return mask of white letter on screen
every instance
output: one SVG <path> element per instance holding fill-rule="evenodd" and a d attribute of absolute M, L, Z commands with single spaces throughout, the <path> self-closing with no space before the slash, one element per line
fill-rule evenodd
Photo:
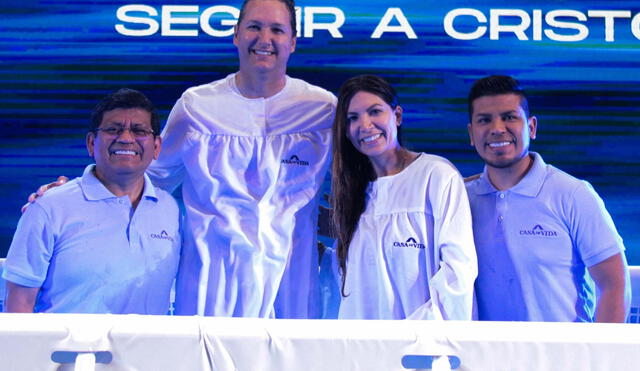
<path fill-rule="evenodd" d="M 564 29 L 572 29 L 578 31 L 576 35 L 561 35 L 556 33 L 551 29 L 545 29 L 544 32 L 548 38 L 555 41 L 568 42 L 575 42 L 583 40 L 589 36 L 589 29 L 584 25 L 580 23 L 560 21 L 556 20 L 557 17 L 568 17 L 575 18 L 580 21 L 586 21 L 587 19 L 586 15 L 581 12 L 573 10 L 554 10 L 546 14 L 545 20 L 548 25 L 552 27 Z"/>
<path fill-rule="evenodd" d="M 600 17 L 605 18 L 605 42 L 611 42 L 615 41 L 615 28 L 614 24 L 615 22 L 615 18 L 631 18 L 631 11 L 618 11 L 596 10 L 588 10 L 588 17 Z"/>
<path fill-rule="evenodd" d="M 135 30 L 129 29 L 123 24 L 116 24 L 115 27 L 116 31 L 121 34 L 127 36 L 150 36 L 156 33 L 159 29 L 159 25 L 157 21 L 151 18 L 130 16 L 126 13 L 133 12 L 143 12 L 150 16 L 157 16 L 158 14 L 155 8 L 145 5 L 137 5 L 128 5 L 122 6 L 117 9 L 117 19 L 123 22 L 138 24 L 143 24 L 148 26 L 148 28 Z"/>
<path fill-rule="evenodd" d="M 341 9 L 333 7 L 304 7 L 304 37 L 313 37 L 314 30 L 327 30 L 333 38 L 342 38 L 343 36 L 339 30 L 339 28 L 345 23 L 345 16 Z M 317 14 L 324 14 L 333 15 L 334 21 L 330 23 L 314 23 L 314 17 Z"/>
<path fill-rule="evenodd" d="M 491 9 L 490 14 L 490 40 L 499 40 L 499 36 L 500 32 L 511 32 L 515 34 L 519 40 L 529 40 L 525 33 L 525 32 L 531 24 L 531 19 L 528 13 L 519 9 Z M 518 17 L 522 20 L 519 25 L 500 25 L 500 19 L 501 16 L 510 17 Z"/>
<path fill-rule="evenodd" d="M 302 11 L 301 7 L 296 6 L 295 8 L 296 18 L 296 27 L 297 31 L 296 33 L 296 37 L 301 37 L 302 21 Z"/>
<path fill-rule="evenodd" d="M 166 5 L 167 6 L 162 6 L 162 25 L 161 36 L 198 36 L 198 29 L 188 30 L 183 29 L 181 30 L 174 30 L 170 28 L 174 24 L 198 24 L 198 17 L 171 17 L 173 12 L 198 13 L 199 7 L 197 6 Z"/>
<path fill-rule="evenodd" d="M 470 16 L 475 17 L 478 23 L 485 23 L 486 25 L 487 20 L 486 16 L 478 10 L 469 8 L 458 8 L 460 9 L 455 9 L 448 12 L 444 19 L 444 27 L 446 34 L 455 39 L 462 40 L 472 40 L 480 38 L 486 33 L 487 27 L 485 26 L 478 26 L 475 31 L 468 33 L 463 33 L 454 29 L 453 24 L 456 17 L 461 16 Z"/>
<path fill-rule="evenodd" d="M 202 30 L 208 35 L 216 37 L 224 37 L 233 35 L 235 26 L 240 13 L 238 9 L 230 6 L 222 5 L 208 7 L 200 16 L 200 25 Z M 216 13 L 228 13 L 236 19 L 221 19 L 221 26 L 229 26 L 229 28 L 222 30 L 214 29 L 209 23 L 211 16 Z"/>
<path fill-rule="evenodd" d="M 534 9 L 532 13 L 533 17 L 532 15 L 533 21 L 532 20 L 533 28 L 533 35 L 532 39 L 536 41 L 540 41 L 542 38 L 542 11 L 539 9 Z"/>
<path fill-rule="evenodd" d="M 388 8 L 387 11 L 378 25 L 372 34 L 370 38 L 376 39 L 380 38 L 383 33 L 388 32 L 404 32 L 409 39 L 418 39 L 414 31 L 400 8 Z M 389 24 L 394 17 L 398 20 L 399 24 L 398 26 L 390 26 Z"/>
<path fill-rule="evenodd" d="M 640 40 L 640 12 L 633 17 L 633 18 L 631 22 L 631 30 L 633 34 L 636 38 Z"/>

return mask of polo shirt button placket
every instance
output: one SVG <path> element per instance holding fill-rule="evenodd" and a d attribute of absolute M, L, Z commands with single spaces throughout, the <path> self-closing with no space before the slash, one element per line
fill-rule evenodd
<path fill-rule="evenodd" d="M 506 208 L 506 196 L 504 192 L 498 192 L 496 196 L 497 196 L 497 204 L 498 220 L 501 224 L 504 220 L 504 215 Z"/>
<path fill-rule="evenodd" d="M 129 244 L 130 248 L 135 249 L 140 249 L 140 235 L 138 232 L 138 225 L 137 221 L 142 209 L 142 199 L 138 206 L 136 211 L 132 210 L 132 206 L 128 199 L 121 199 L 122 203 L 127 205 L 128 210 L 130 214 L 129 226 L 128 230 L 129 236 Z"/>

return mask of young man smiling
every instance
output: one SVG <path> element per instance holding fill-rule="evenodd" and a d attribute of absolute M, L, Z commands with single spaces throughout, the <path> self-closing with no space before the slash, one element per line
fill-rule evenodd
<path fill-rule="evenodd" d="M 479 272 L 476 285 L 479 320 L 624 322 L 629 306 L 630 294 L 629 279 L 622 241 L 601 199 L 586 181 L 579 180 L 544 162 L 540 155 L 529 151 L 530 141 L 536 138 L 537 119 L 529 113 L 527 97 L 513 78 L 506 76 L 490 76 L 477 81 L 472 87 L 468 99 L 470 121 L 468 128 L 471 144 L 485 163 L 484 173 L 466 183 L 473 219 L 474 236 L 478 257 Z M 597 305 L 594 283 L 598 290 Z"/>
<path fill-rule="evenodd" d="M 35 312 L 167 314 L 170 291 L 177 269 L 181 240 L 179 226 L 179 210 L 175 201 L 168 193 L 154 187 L 144 173 L 147 167 L 160 151 L 159 119 L 151 102 L 140 92 L 129 89 L 122 89 L 102 99 L 94 110 L 86 142 L 89 154 L 95 161 L 95 165 L 88 165 L 82 176 L 49 191 L 26 210 L 19 223 L 5 263 L 3 276 L 7 281 L 6 310 L 10 312 Z"/>

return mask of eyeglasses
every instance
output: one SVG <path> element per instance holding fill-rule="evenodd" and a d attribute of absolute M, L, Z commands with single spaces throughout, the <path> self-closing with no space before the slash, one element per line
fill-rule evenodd
<path fill-rule="evenodd" d="M 106 128 L 99 128 L 95 129 L 95 133 L 96 132 L 100 131 L 107 135 L 111 137 L 120 137 L 127 129 L 135 138 L 146 138 L 149 136 L 154 134 L 155 131 L 142 128 L 134 127 L 129 128 L 125 127 L 108 127 Z"/>

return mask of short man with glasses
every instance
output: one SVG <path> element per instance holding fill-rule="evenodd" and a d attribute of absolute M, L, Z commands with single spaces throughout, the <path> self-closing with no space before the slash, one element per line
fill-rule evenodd
<path fill-rule="evenodd" d="M 104 98 L 94 109 L 86 143 L 89 154 L 96 162 L 88 166 L 82 176 L 48 192 L 27 209 L 20 220 L 6 260 L 3 276 L 7 281 L 6 312 L 116 313 L 166 314 L 168 310 L 170 290 L 176 273 L 181 246 L 179 208 L 170 194 L 153 186 L 144 173 L 150 162 L 158 156 L 161 145 L 159 134 L 159 118 L 152 103 L 140 92 L 129 89 L 121 89 Z"/>

